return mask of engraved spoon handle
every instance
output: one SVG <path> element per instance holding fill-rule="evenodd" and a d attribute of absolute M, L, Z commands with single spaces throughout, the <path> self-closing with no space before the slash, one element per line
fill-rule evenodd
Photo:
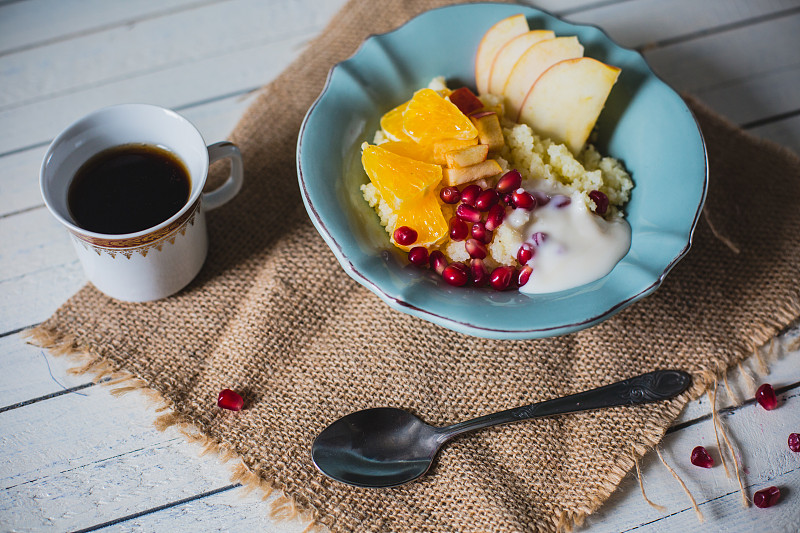
<path fill-rule="evenodd" d="M 502 411 L 445 427 L 439 430 L 440 436 L 439 441 L 443 442 L 459 434 L 484 428 L 523 420 L 618 406 L 635 405 L 670 399 L 685 391 L 691 383 L 691 376 L 683 371 L 671 370 L 661 370 L 647 373 L 615 383 L 567 396 Z"/>

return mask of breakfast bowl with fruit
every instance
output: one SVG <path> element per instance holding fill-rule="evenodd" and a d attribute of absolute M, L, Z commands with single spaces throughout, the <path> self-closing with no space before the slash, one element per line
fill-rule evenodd
<path fill-rule="evenodd" d="M 435 9 L 418 16 L 396 30 L 368 38 L 353 56 L 332 68 L 324 89 L 303 120 L 297 147 L 298 176 L 302 196 L 310 218 L 347 273 L 395 309 L 465 334 L 498 339 L 539 338 L 569 333 L 592 326 L 656 290 L 673 266 L 688 252 L 707 189 L 707 165 L 703 139 L 693 115 L 678 94 L 655 76 L 639 53 L 617 46 L 599 28 L 568 23 L 541 11 L 520 5 L 468 4 Z"/>

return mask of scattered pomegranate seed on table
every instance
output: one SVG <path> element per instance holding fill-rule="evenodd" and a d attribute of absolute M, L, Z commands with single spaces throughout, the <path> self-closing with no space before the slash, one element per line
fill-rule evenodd
<path fill-rule="evenodd" d="M 243 406 L 243 398 L 236 392 L 230 389 L 224 389 L 219 393 L 217 401 L 219 407 L 226 410 L 237 411 L 241 410 Z"/>
<path fill-rule="evenodd" d="M 776 504 L 780 498 L 780 491 L 775 485 L 756 492 L 753 497 L 753 503 L 760 508 L 767 508 Z"/>
<path fill-rule="evenodd" d="M 406 246 L 413 244 L 417 240 L 418 236 L 417 231 L 407 226 L 401 226 L 396 228 L 393 234 L 394 239 L 399 245 Z"/>
<path fill-rule="evenodd" d="M 773 388 L 770 384 L 764 383 L 756 391 L 755 397 L 759 404 L 766 410 L 774 410 L 778 404 L 776 395 Z"/>
<path fill-rule="evenodd" d="M 796 433 L 791 433 L 788 438 L 788 445 L 790 449 L 794 452 L 800 452 L 800 434 Z"/>
<path fill-rule="evenodd" d="M 702 446 L 697 446 L 692 450 L 690 460 L 693 465 L 704 468 L 711 468 L 714 464 L 714 460 L 708 453 L 706 449 Z"/>

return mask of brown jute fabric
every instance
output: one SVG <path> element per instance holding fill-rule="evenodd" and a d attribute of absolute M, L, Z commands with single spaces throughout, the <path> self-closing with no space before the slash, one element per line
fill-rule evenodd
<path fill-rule="evenodd" d="M 707 142 L 710 165 L 710 189 L 693 248 L 656 293 L 594 328 L 564 337 L 534 341 L 488 341 L 457 334 L 393 310 L 346 276 L 305 215 L 297 185 L 294 154 L 299 125 L 334 62 L 349 57 L 368 34 L 391 30 L 422 11 L 448 2 L 436 0 L 352 0 L 298 59 L 259 95 L 231 136 L 244 152 L 246 177 L 244 189 L 233 202 L 209 214 L 210 254 L 201 275 L 184 291 L 163 301 L 141 304 L 117 303 L 86 285 L 32 334 L 34 342 L 88 358 L 84 370 L 119 378 L 120 393 L 138 387 L 163 400 L 170 410 L 158 420 L 161 426 L 178 425 L 211 447 L 237 459 L 237 480 L 283 491 L 285 505 L 312 511 L 317 522 L 338 531 L 550 531 L 579 523 L 600 505 L 633 466 L 632 448 L 640 456 L 656 444 L 687 401 L 697 396 L 731 365 L 747 357 L 800 315 L 797 275 L 800 265 L 800 161 L 790 151 L 750 137 L 691 100 Z M 690 392 L 668 403 L 567 416 L 487 430 L 453 442 L 441 454 L 430 475 L 410 485 L 386 490 L 357 489 L 331 482 L 315 471 L 309 456 L 310 441 L 328 422 L 357 409 L 388 405 L 409 408 L 430 423 L 443 425 L 491 412 L 589 388 L 666 366 L 691 371 L 696 381 Z M 214 399 L 223 387 L 243 391 L 246 408 L 237 414 L 217 409 Z"/>

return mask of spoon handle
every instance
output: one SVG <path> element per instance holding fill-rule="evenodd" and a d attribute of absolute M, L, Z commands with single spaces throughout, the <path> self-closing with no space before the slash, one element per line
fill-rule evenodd
<path fill-rule="evenodd" d="M 647 373 L 615 383 L 567 396 L 544 401 L 491 414 L 442 428 L 440 433 L 442 442 L 457 435 L 479 429 L 524 420 L 610 407 L 643 404 L 672 398 L 687 390 L 691 382 L 691 376 L 683 371 L 671 370 L 661 370 Z"/>

